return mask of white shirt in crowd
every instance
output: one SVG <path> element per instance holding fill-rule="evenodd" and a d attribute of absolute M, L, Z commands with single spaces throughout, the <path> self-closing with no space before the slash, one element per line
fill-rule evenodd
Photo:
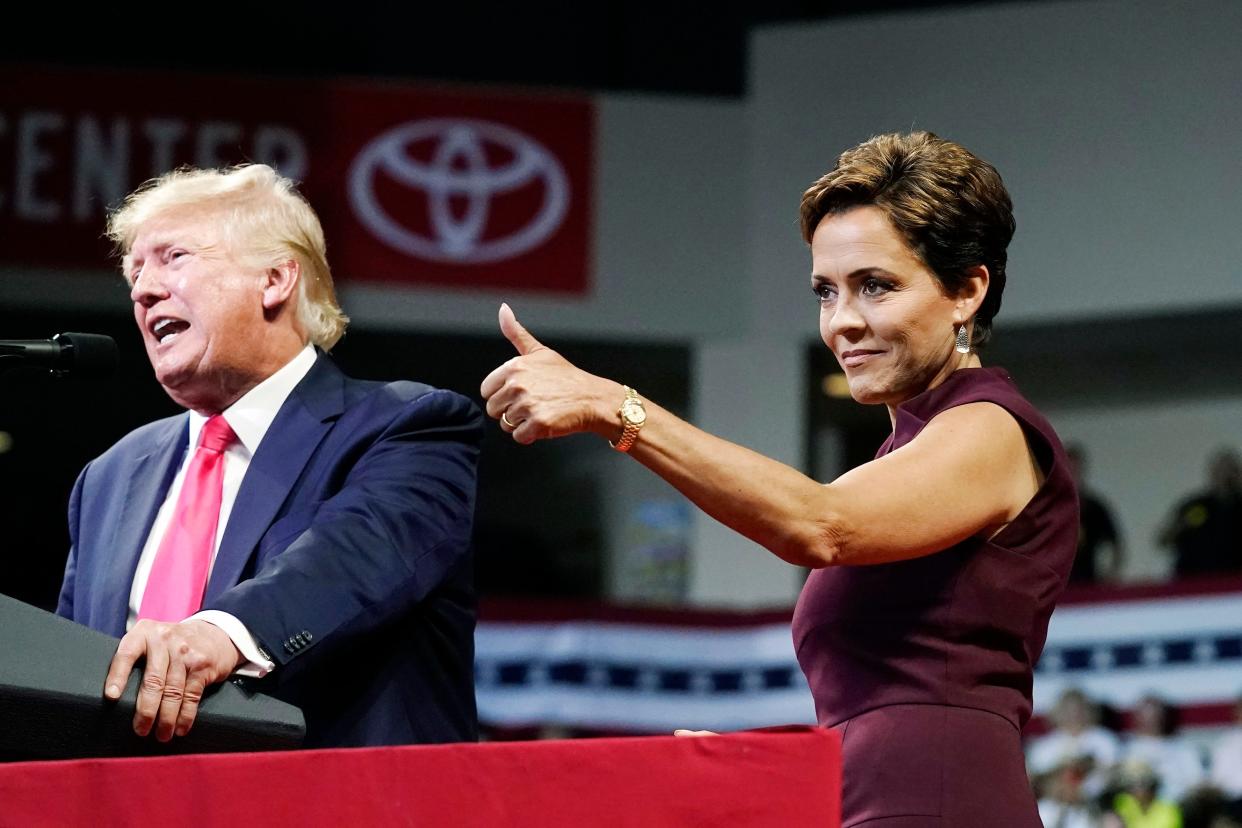
<path fill-rule="evenodd" d="M 1197 750 L 1180 738 L 1173 736 L 1163 738 L 1145 735 L 1132 735 L 1126 741 L 1123 753 L 1123 760 L 1141 760 L 1152 768 L 1160 779 L 1159 797 L 1178 802 L 1192 789 L 1205 781 L 1206 773 L 1201 757 Z"/>
<path fill-rule="evenodd" d="M 1047 773 L 1069 760 L 1085 756 L 1091 757 L 1094 762 L 1093 769 L 1083 784 L 1084 793 L 1091 797 L 1101 792 L 1107 782 L 1109 769 L 1117 763 L 1120 753 L 1120 743 L 1115 734 L 1105 728 L 1094 726 L 1074 735 L 1062 730 L 1056 730 L 1033 741 L 1028 752 L 1028 767 L 1033 774 Z"/>
<path fill-rule="evenodd" d="M 1061 803 L 1051 799 L 1041 799 L 1038 804 L 1038 813 L 1044 828 L 1100 828 L 1100 822 L 1088 807 L 1078 804 Z"/>

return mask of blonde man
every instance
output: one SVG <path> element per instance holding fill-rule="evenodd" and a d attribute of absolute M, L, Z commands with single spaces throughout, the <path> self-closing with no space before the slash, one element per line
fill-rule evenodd
<path fill-rule="evenodd" d="M 117 699 L 135 662 L 146 660 L 134 731 L 166 741 L 191 730 L 205 688 L 238 674 L 304 709 L 309 747 L 473 740 L 477 729 L 472 680 L 473 599 L 468 554 L 481 419 L 477 408 L 462 396 L 413 382 L 364 382 L 345 377 L 327 355 L 349 321 L 337 304 L 319 220 L 292 183 L 264 165 L 249 165 L 226 170 L 179 170 L 143 185 L 110 217 L 109 234 L 117 244 L 143 342 L 158 382 L 188 412 L 138 428 L 85 468 L 69 504 L 72 545 L 57 612 L 95 629 L 123 637 L 105 680 L 104 695 Z"/>

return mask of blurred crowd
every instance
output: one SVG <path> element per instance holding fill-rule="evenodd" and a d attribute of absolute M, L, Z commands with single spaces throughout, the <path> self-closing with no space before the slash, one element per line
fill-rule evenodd
<path fill-rule="evenodd" d="M 1131 710 L 1102 717 L 1100 707 L 1078 689 L 1065 691 L 1051 715 L 1052 731 L 1027 741 L 1027 765 L 1045 828 L 1242 828 L 1242 695 L 1235 704 L 1233 724 L 1225 730 L 1191 739 L 1179 731 L 1178 710 L 1153 693 L 1142 697 Z M 1172 577 L 1242 574 L 1242 457 L 1232 448 L 1221 448 L 1208 459 L 1205 485 L 1176 503 L 1162 523 L 1157 541 L 1172 554 Z M 1122 532 L 1107 502 L 1086 481 L 1087 456 L 1080 445 L 1067 447 L 1080 495 L 1080 543 L 1071 581 L 1082 585 L 1118 579 L 1125 555 Z"/>
<path fill-rule="evenodd" d="M 1173 557 L 1172 575 L 1176 578 L 1211 575 L 1242 574 L 1242 456 L 1233 448 L 1221 448 L 1208 459 L 1205 485 L 1175 504 L 1161 526 L 1157 540 Z M 1125 554 L 1121 529 L 1107 501 L 1089 486 L 1086 478 L 1087 456 L 1081 445 L 1070 445 L 1067 450 L 1080 496 L 1080 529 L 1078 550 L 1071 576 L 1071 583 L 1088 584 L 1117 579 L 1122 571 Z"/>
<path fill-rule="evenodd" d="M 1029 740 L 1027 747 L 1028 771 L 1037 794 L 1041 819 L 1048 828 L 1242 828 L 1242 695 L 1235 704 L 1233 725 L 1207 740 L 1190 740 L 1179 730 L 1177 710 L 1153 693 L 1145 696 L 1129 711 L 1128 728 L 1111 728 L 1102 723 L 1100 707 L 1078 689 L 1070 689 L 1061 696 L 1051 716 L 1052 731 Z"/>

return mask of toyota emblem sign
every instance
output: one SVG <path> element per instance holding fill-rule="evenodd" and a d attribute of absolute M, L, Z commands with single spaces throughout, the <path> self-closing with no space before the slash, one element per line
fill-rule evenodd
<path fill-rule="evenodd" d="M 382 242 L 413 257 L 439 262 L 480 264 L 503 261 L 527 252 L 547 240 L 562 225 L 570 200 L 566 175 L 558 160 L 536 141 L 516 130 L 492 122 L 462 119 L 428 119 L 404 124 L 377 137 L 356 157 L 348 177 L 349 200 L 357 218 Z M 376 193 L 376 177 L 381 173 L 419 193 L 425 202 L 426 227 L 420 230 L 408 226 L 402 218 L 388 213 Z M 489 234 L 493 200 L 528 187 L 539 191 L 526 223 L 504 234 Z M 409 151 L 422 143 L 429 147 L 429 158 L 424 161 Z M 489 160 L 497 156 L 503 159 L 498 165 Z"/>
<path fill-rule="evenodd" d="M 594 105 L 588 97 L 334 81 L 301 81 L 68 70 L 29 70 L 0 67 L 0 237 L 0 263 L 104 270 L 110 253 L 102 237 L 106 211 L 144 180 L 183 164 L 214 167 L 250 161 L 270 164 L 297 180 L 322 220 L 334 274 L 342 284 L 365 281 L 471 290 L 494 289 L 580 294 L 588 290 L 593 194 Z"/>

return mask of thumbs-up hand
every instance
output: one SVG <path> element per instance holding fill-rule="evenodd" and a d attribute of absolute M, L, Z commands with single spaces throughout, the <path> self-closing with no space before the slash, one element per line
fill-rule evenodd
<path fill-rule="evenodd" d="M 480 391 L 485 400 L 488 415 L 500 421 L 501 428 L 510 433 L 518 443 L 529 444 L 537 440 L 590 431 L 614 440 L 620 436 L 621 427 L 615 411 L 625 397 L 624 386 L 580 370 L 554 350 L 540 343 L 517 319 L 507 304 L 502 304 L 499 311 L 499 327 L 518 354 L 490 373 L 481 384 Z"/>

